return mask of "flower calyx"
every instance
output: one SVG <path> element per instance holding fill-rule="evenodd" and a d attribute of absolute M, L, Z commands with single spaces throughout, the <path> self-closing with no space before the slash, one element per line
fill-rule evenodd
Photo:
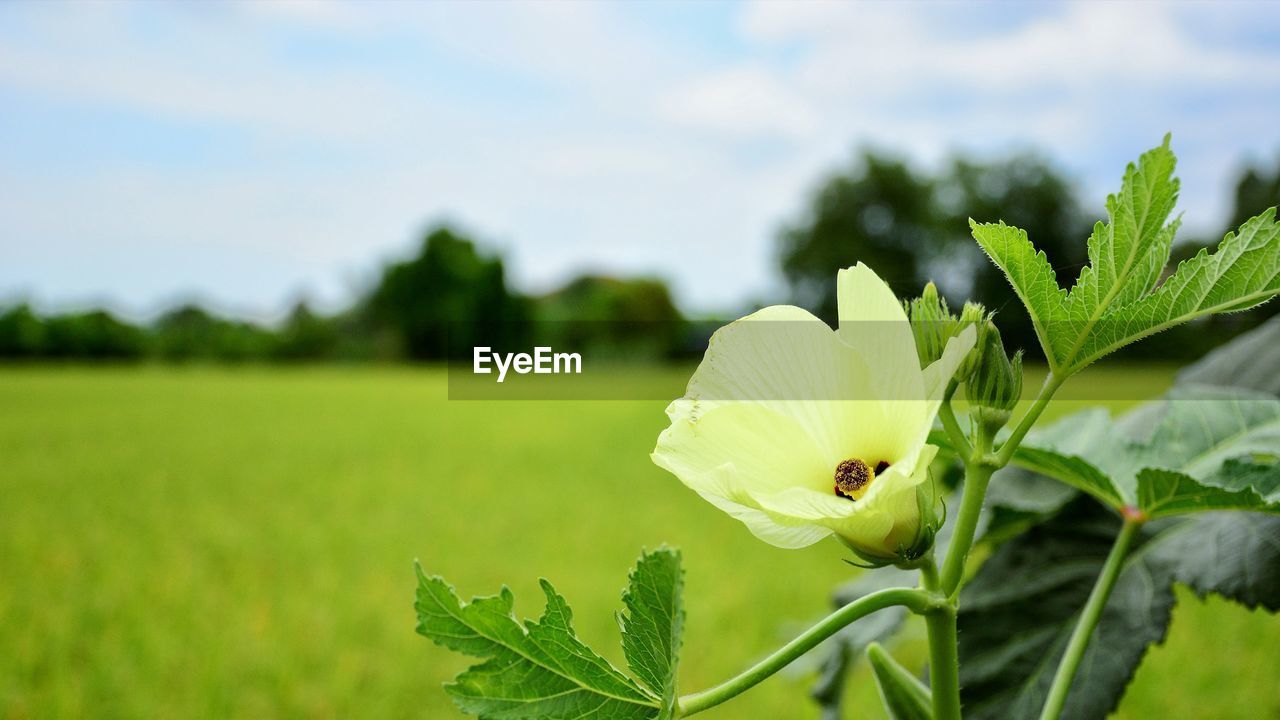
<path fill-rule="evenodd" d="M 985 432 L 993 434 L 1007 423 L 1015 406 L 1021 397 L 1023 377 L 1022 366 L 1022 352 L 1018 351 L 1010 359 L 1003 346 L 1000 334 L 994 323 L 987 319 L 985 332 L 980 333 L 979 362 L 966 386 L 966 396 L 972 407 L 972 416 Z"/>
<path fill-rule="evenodd" d="M 990 316 L 982 305 L 974 302 L 966 302 L 958 317 L 949 309 L 946 299 L 940 295 L 934 283 L 930 282 L 925 285 L 920 297 L 904 302 L 904 308 L 909 319 L 915 339 L 917 352 L 922 368 L 940 359 L 949 340 L 959 335 L 966 327 L 973 326 L 977 332 L 977 341 L 953 377 L 958 383 L 967 380 L 974 372 L 980 363 L 980 356 L 984 343 L 984 335 Z"/>
<path fill-rule="evenodd" d="M 915 501 L 919 515 L 919 523 L 913 536 L 898 545 L 892 552 L 874 551 L 851 543 L 841 538 L 843 544 L 857 556 L 858 560 L 844 560 L 848 564 L 868 569 L 878 568 L 890 565 L 909 570 L 919 568 L 931 555 L 937 534 L 946 521 L 946 508 L 931 479 L 915 488 Z"/>

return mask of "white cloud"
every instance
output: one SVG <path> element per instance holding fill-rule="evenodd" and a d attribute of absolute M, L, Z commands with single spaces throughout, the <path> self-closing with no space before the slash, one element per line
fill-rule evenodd
<path fill-rule="evenodd" d="M 192 121 L 228 123 L 258 132 L 276 132 L 331 139 L 372 138 L 403 127 L 405 111 L 420 101 L 374 75 L 356 68 L 316 70 L 284 62 L 274 54 L 269 42 L 234 18 L 213 19 L 176 7 L 157 10 L 167 14 L 163 36 L 139 36 L 130 26 L 128 15 L 108 5 L 83 5 L 84 11 L 36 16 L 27 42 L 9 42 L 0 47 L 0 84 L 81 102 L 93 102 Z"/>
<path fill-rule="evenodd" d="M 1220 156 L 1237 157 L 1251 147 L 1275 145 L 1280 131 L 1259 106 L 1280 112 L 1280 55 L 1275 48 L 1231 42 L 1232 34 L 1221 27 L 1227 8 L 1159 3 L 1082 2 L 1033 6 L 888 3 L 793 3 L 750 2 L 740 17 L 740 30 L 762 50 L 789 53 L 789 61 L 778 63 L 776 80 L 823 122 L 811 137 L 860 135 L 931 157 L 951 148 L 994 149 L 1013 143 L 1044 146 L 1089 178 L 1091 193 L 1108 189 L 1122 162 L 1170 130 L 1189 160 L 1199 154 L 1192 149 L 1211 146 Z M 1222 164 L 1183 163 L 1191 224 L 1213 225 L 1221 214 Z M 1207 13 L 1215 16 L 1220 27 L 1215 37 L 1203 37 L 1197 20 Z M 1274 5 L 1241 8 L 1275 22 L 1280 16 Z M 1197 99 L 1228 97 L 1239 106 L 1196 107 Z M 998 16 L 1011 9 L 1029 12 L 1032 16 L 1014 23 Z M 1129 144 L 1126 155 L 1115 157 L 1116 145 Z M 1085 164 L 1104 158 L 1113 165 L 1106 167 Z M 724 71 L 718 70 L 703 77 L 709 83 Z M 1259 22 L 1258 16 L 1236 22 Z"/>
<path fill-rule="evenodd" d="M 697 78 L 675 89 L 660 100 L 659 109 L 661 116 L 675 123 L 737 139 L 772 138 L 800 139 L 817 127 L 818 119 L 806 99 L 794 92 L 771 71 L 756 65 L 718 71 Z"/>

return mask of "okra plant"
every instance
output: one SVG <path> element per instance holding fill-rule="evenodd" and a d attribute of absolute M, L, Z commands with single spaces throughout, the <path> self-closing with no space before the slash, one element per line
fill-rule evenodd
<path fill-rule="evenodd" d="M 1070 289 L 1059 287 L 1051 261 L 1022 230 L 1000 223 L 971 223 L 973 237 L 1007 277 L 1033 322 L 1049 371 L 1033 397 L 1024 400 L 1021 353 L 1007 354 L 994 314 L 971 302 L 955 314 L 930 284 L 919 297 L 902 303 L 872 269 L 861 264 L 837 272 L 838 329 L 793 306 L 768 307 L 717 330 L 684 395 L 667 408 L 670 424 L 657 440 L 653 461 L 768 544 L 797 550 L 832 537 L 848 549 L 850 563 L 869 568 L 836 592 L 836 611 L 740 674 L 713 687 L 684 693 L 677 678 L 684 619 L 680 554 L 670 548 L 644 553 L 630 576 L 618 622 L 629 673 L 615 667 L 575 636 L 568 604 L 545 580 L 546 609 L 539 620 L 517 621 L 510 591 L 464 603 L 444 580 L 418 570 L 418 631 L 443 647 L 482 659 L 445 688 L 463 713 L 494 719 L 679 719 L 733 700 L 820 644 L 827 657 L 815 696 L 827 718 L 839 718 L 843 683 L 853 663 L 866 656 L 889 716 L 896 718 L 1103 718 L 1114 708 L 1145 651 L 1167 632 L 1175 582 L 1275 612 L 1280 604 L 1280 328 L 1275 322 L 1184 373 L 1167 397 L 1117 418 L 1097 407 L 1041 427 L 1037 422 L 1057 391 L 1083 369 L 1127 345 L 1181 323 L 1256 306 L 1280 292 L 1280 229 L 1273 207 L 1245 223 L 1216 247 L 1166 270 L 1178 220 L 1169 220 L 1179 191 L 1168 138 L 1129 167 L 1087 242 L 1089 262 Z M 883 646 L 910 613 L 922 616 L 928 633 L 928 681 L 900 665 Z M 963 473 L 954 494 L 943 479 L 950 467 Z M 979 541 L 990 547 L 980 563 L 971 552 Z"/>

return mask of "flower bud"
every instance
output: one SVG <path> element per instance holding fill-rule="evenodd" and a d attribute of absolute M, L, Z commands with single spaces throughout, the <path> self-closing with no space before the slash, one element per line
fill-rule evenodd
<path fill-rule="evenodd" d="M 948 339 L 955 334 L 956 317 L 949 311 L 945 298 L 940 297 L 934 284 L 930 281 L 924 288 L 921 297 L 906 302 L 905 306 L 916 342 L 916 348 L 922 368 L 927 366 L 941 357 Z"/>
<path fill-rule="evenodd" d="M 999 332 L 994 323 L 986 321 L 986 332 L 980 335 L 980 361 L 968 383 L 966 392 L 975 419 L 994 432 L 1008 422 L 1011 412 L 1020 398 L 1022 391 L 1022 354 L 1019 350 L 1011 360 L 1006 355 Z"/>
<path fill-rule="evenodd" d="M 989 328 L 995 328 L 991 321 L 991 316 L 980 303 L 966 302 L 953 332 L 957 334 L 970 325 L 974 326 L 977 332 L 975 345 L 961 365 L 955 376 L 956 382 L 965 382 L 969 380 L 981 364 L 984 351 L 986 347 L 986 337 Z"/>

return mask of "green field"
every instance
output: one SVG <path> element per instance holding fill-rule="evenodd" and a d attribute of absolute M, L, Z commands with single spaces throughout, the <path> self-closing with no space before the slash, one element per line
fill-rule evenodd
<path fill-rule="evenodd" d="M 613 612 L 628 569 L 641 547 L 669 543 L 685 550 L 689 631 L 680 680 L 687 690 L 699 689 L 733 673 L 783 640 L 783 620 L 799 624 L 825 612 L 828 590 L 850 573 L 835 542 L 803 551 L 782 551 L 764 545 L 649 462 L 648 454 L 665 422 L 662 402 L 448 402 L 440 371 L 404 369 L 9 369 L 0 372 L 0 717 L 222 718 L 458 718 L 439 685 L 467 663 L 414 634 L 412 560 L 451 579 L 464 595 L 486 594 L 509 582 L 524 614 L 540 612 L 536 578 L 550 577 L 574 605 L 581 635 L 619 661 Z M 1280 620 L 1183 592 L 1168 644 L 1150 654 L 1120 712 L 1122 717 L 1275 718 L 1280 711 Z M 813 718 L 804 676 L 773 678 L 752 693 L 704 715 L 708 718 Z M 1111 383 L 1131 396 L 1160 391 L 1170 371 L 1144 368 L 1090 373 L 1080 383 Z M 868 675 L 857 674 L 851 692 L 868 701 L 875 696 Z M 899 647 L 903 658 L 923 660 L 918 632 Z M 683 375 L 661 379 L 678 395 Z"/>

